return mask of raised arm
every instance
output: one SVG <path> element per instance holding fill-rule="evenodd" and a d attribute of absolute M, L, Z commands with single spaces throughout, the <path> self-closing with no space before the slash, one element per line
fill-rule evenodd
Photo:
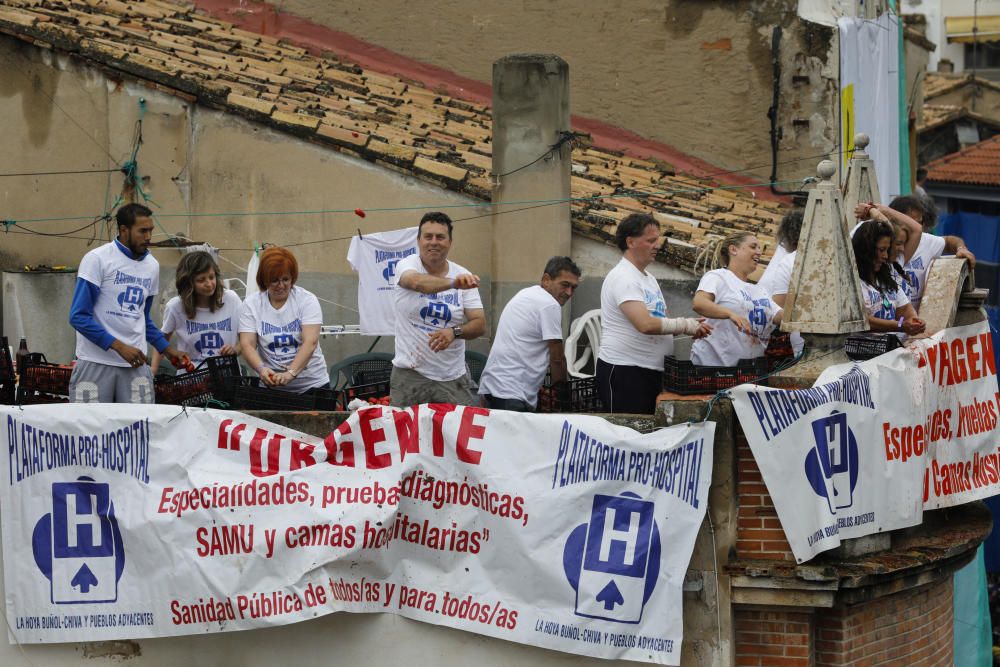
<path fill-rule="evenodd" d="M 480 278 L 473 274 L 460 274 L 453 279 L 446 277 L 439 277 L 427 274 L 422 274 L 414 270 L 408 270 L 398 278 L 398 286 L 424 294 L 433 294 L 454 288 L 459 289 L 471 289 L 479 286 Z"/>

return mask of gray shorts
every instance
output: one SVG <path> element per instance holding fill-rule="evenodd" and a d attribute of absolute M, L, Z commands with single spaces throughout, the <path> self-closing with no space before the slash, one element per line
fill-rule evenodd
<path fill-rule="evenodd" d="M 155 398 L 151 368 L 146 363 L 137 368 L 113 366 L 90 361 L 78 361 L 71 374 L 69 393 L 71 401 L 77 403 L 118 403 L 151 404 L 155 402 Z"/>
<path fill-rule="evenodd" d="M 427 378 L 415 370 L 401 368 L 393 366 L 390 379 L 391 393 L 391 405 L 398 407 L 405 407 L 427 403 L 443 403 L 470 406 L 479 406 L 479 398 L 473 391 L 473 383 L 468 373 L 454 380 L 446 381 L 437 381 Z"/>

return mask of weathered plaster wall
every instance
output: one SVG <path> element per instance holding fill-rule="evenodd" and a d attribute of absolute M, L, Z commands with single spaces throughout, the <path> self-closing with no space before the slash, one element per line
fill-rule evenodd
<path fill-rule="evenodd" d="M 493 61 L 511 53 L 555 53 L 569 63 L 573 113 L 605 122 L 661 142 L 728 169 L 754 168 L 749 173 L 765 177 L 770 174 L 769 109 L 772 97 L 771 37 L 774 25 L 782 26 L 782 95 L 778 112 L 782 132 L 780 162 L 830 151 L 837 144 L 836 59 L 827 67 L 832 31 L 797 19 L 794 0 L 757 0 L 735 3 L 718 0 L 529 0 L 471 4 L 460 0 L 443 0 L 430 4 L 403 0 L 361 3 L 338 0 L 283 0 L 280 9 L 395 52 L 478 81 L 489 82 Z M 816 159 L 779 167 L 779 179 L 808 175 Z"/>
<path fill-rule="evenodd" d="M 345 237 L 337 241 L 294 247 L 300 263 L 300 284 L 321 297 L 326 323 L 357 323 L 357 279 L 345 259 L 350 237 L 357 233 L 393 229 L 415 224 L 423 210 L 473 202 L 421 181 L 254 124 L 235 116 L 204 108 L 131 80 L 118 80 L 68 57 L 8 39 L 0 39 L 0 62 L 10 66 L 9 74 L 0 78 L 0 116 L 6 131 L 0 134 L 0 153 L 6 157 L 2 173 L 118 168 L 129 157 L 138 118 L 142 116 L 142 144 L 137 158 L 147 194 L 153 199 L 162 229 L 156 229 L 158 241 L 177 233 L 221 248 L 223 274 L 245 280 L 244 268 L 256 243 L 290 244 Z M 108 209 L 122 188 L 123 174 L 115 173 L 0 178 L 0 219 L 19 221 L 24 228 L 43 233 L 71 233 Z M 39 264 L 75 266 L 93 245 L 91 228 L 70 234 L 70 238 L 32 235 L 15 226 L 0 242 L 0 270 Z M 601 279 L 621 258 L 616 248 L 573 235 L 570 251 L 584 272 L 585 282 L 568 309 L 572 318 L 599 306 Z M 457 223 L 452 258 L 484 277 L 483 299 L 490 300 L 492 268 L 491 245 L 494 232 L 488 217 Z M 693 276 L 678 269 L 657 264 L 649 269 L 660 279 L 672 313 L 689 315 Z M 323 341 L 329 361 L 368 350 L 373 338 L 344 336 Z M 153 252 L 161 264 L 161 304 L 170 296 L 178 251 L 162 247 Z M 267 212 L 414 207 L 419 210 L 371 212 L 363 220 L 352 214 L 274 215 Z M 63 311 L 46 314 L 71 351 L 73 335 Z M 505 295 L 531 283 L 518 280 L 499 286 Z M 445 209 L 457 220 L 483 209 Z M 392 339 L 382 339 L 374 349 L 392 351 Z M 74 220 L 27 222 L 35 218 L 82 217 Z M 475 341 L 470 348 L 486 352 L 489 341 Z M 256 214 L 189 217 L 209 213 Z M 99 238 L 107 238 L 102 223 Z"/>
<path fill-rule="evenodd" d="M 469 199 L 420 181 L 256 125 L 232 115 L 206 109 L 135 82 L 118 81 L 75 60 L 5 38 L 0 40 L 0 63 L 11 66 L 0 79 L 0 154 L 5 158 L 0 173 L 98 169 L 114 169 L 128 159 L 142 98 L 145 105 L 138 162 L 147 194 L 159 205 L 152 207 L 167 232 L 210 243 L 222 250 L 221 268 L 227 276 L 245 279 L 245 268 L 255 243 L 289 244 L 344 237 L 337 241 L 293 247 L 300 264 L 300 283 L 323 299 L 324 318 L 327 323 L 357 323 L 357 279 L 345 258 L 352 235 L 415 225 L 424 210 L 472 203 Z M 122 189 L 123 174 L 0 177 L 0 219 L 18 221 L 24 228 L 43 233 L 71 232 L 105 211 Z M 14 226 L 0 241 L 0 269 L 42 264 L 75 266 L 90 247 L 91 229 L 76 232 L 69 238 L 31 235 Z M 491 232 L 488 218 L 457 224 L 452 258 L 478 272 L 485 280 L 484 298 L 489 299 Z M 185 217 L 191 213 L 253 213 L 360 208 L 418 207 L 409 211 L 370 213 L 363 219 L 350 214 Z M 374 339 L 348 336 L 323 341 L 328 360 L 367 350 Z M 153 251 L 161 265 L 161 293 L 169 295 L 180 251 L 163 248 Z M 47 318 L 69 340 L 74 336 L 61 309 Z M 27 223 L 27 219 L 81 216 L 81 220 Z M 445 209 L 457 219 L 471 214 L 465 208 Z M 376 350 L 391 350 L 391 340 L 382 340 Z M 157 239 L 165 238 L 165 231 L 157 229 Z"/>

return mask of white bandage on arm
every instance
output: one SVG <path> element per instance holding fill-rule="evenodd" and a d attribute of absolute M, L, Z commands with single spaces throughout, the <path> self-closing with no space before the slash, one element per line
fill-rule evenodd
<path fill-rule="evenodd" d="M 681 334 L 694 335 L 698 331 L 700 324 L 698 320 L 694 318 L 660 318 L 661 334 Z"/>

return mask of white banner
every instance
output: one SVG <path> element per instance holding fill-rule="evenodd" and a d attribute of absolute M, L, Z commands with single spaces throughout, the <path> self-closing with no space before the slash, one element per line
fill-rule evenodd
<path fill-rule="evenodd" d="M 936 509 L 985 498 L 1000 493 L 1000 438 L 996 427 L 1000 405 L 992 340 L 987 322 L 942 331 L 927 339 L 910 341 L 906 347 L 865 362 L 833 366 L 824 371 L 812 388 L 792 391 L 745 385 L 732 389 L 735 409 L 796 559 L 801 562 L 840 544 L 841 540 L 919 524 L 924 509 Z"/>
<path fill-rule="evenodd" d="M 854 146 L 854 138 L 857 133 L 866 133 L 871 139 L 866 151 L 874 162 L 878 185 L 883 201 L 889 201 L 900 193 L 900 147 L 899 122 L 901 114 L 899 100 L 899 17 L 887 12 L 872 20 L 844 16 L 838 20 L 839 32 L 841 117 L 842 139 L 842 171 L 846 174 L 846 166 Z"/>
<path fill-rule="evenodd" d="M 590 416 L 529 415 L 446 405 L 425 405 L 403 410 L 375 407 L 356 412 L 324 440 L 235 412 L 157 406 L 63 405 L 4 409 L 2 519 L 7 615 L 15 640 L 27 643 L 137 638 L 248 629 L 295 622 L 336 611 L 387 612 L 522 643 L 574 653 L 677 665 L 681 654 L 683 580 L 706 509 L 712 466 L 713 424 L 681 425 L 644 435 Z"/>

